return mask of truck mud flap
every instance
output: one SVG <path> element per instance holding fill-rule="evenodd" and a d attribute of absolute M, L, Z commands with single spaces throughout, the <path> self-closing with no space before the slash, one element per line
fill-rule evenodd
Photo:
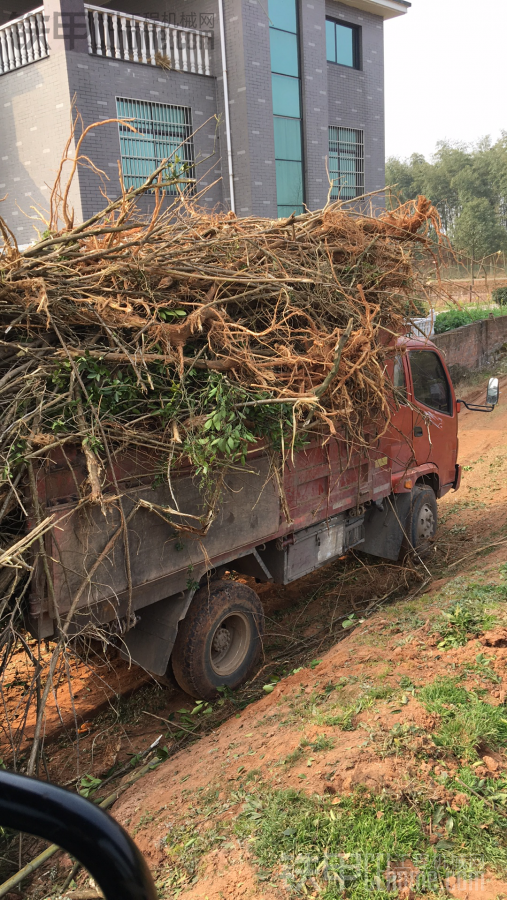
<path fill-rule="evenodd" d="M 359 549 L 371 555 L 396 561 L 399 557 L 406 525 L 410 511 L 412 496 L 411 492 L 389 496 L 384 499 L 381 507 L 373 505 L 366 510 L 364 523 L 365 527 L 365 538 Z"/>
<path fill-rule="evenodd" d="M 123 636 L 120 656 L 127 661 L 135 663 L 155 675 L 164 676 L 166 672 L 172 650 L 177 636 L 179 621 L 184 618 L 195 593 L 195 588 L 181 594 L 161 600 L 140 610 L 138 624 Z"/>

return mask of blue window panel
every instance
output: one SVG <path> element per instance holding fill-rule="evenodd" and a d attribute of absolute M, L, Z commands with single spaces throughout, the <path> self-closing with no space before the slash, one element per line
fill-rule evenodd
<path fill-rule="evenodd" d="M 329 20 L 326 20 L 326 54 L 327 60 L 336 63 L 336 46 L 335 23 Z"/>
<path fill-rule="evenodd" d="M 269 23 L 270 27 L 276 28 L 296 34 L 297 28 L 296 0 L 268 0 L 268 9 Z"/>
<path fill-rule="evenodd" d="M 357 161 L 355 156 L 341 154 L 338 156 L 330 156 L 329 163 L 329 174 L 333 184 L 332 194 L 331 195 L 333 200 L 339 198 L 343 200 L 353 199 L 361 193 L 361 186 L 359 183 L 359 174 L 357 168 Z"/>
<path fill-rule="evenodd" d="M 303 175 L 301 162 L 295 161 L 275 160 L 276 169 L 277 201 L 278 206 L 301 206 L 303 202 Z"/>
<path fill-rule="evenodd" d="M 274 123 L 275 159 L 301 161 L 302 157 L 301 124 L 299 119 L 294 119 L 274 116 Z"/>
<path fill-rule="evenodd" d="M 190 112 L 187 108 L 155 103 L 117 98 L 117 117 L 128 119 L 130 124 L 135 128 L 137 133 L 132 132 L 125 124 L 119 122 L 120 147 L 124 180 L 127 187 L 137 186 L 143 183 L 164 159 L 170 159 L 169 163 L 162 175 L 163 180 L 172 179 L 183 171 L 186 165 L 193 163 L 193 150 L 190 139 L 191 127 Z M 163 189 L 171 193 L 176 193 L 176 187 L 172 185 Z M 193 173 L 186 171 L 187 177 Z"/>
<path fill-rule="evenodd" d="M 360 62 L 359 45 L 360 39 L 360 29 L 356 26 L 351 26 L 339 23 L 333 20 L 326 19 L 326 57 L 328 61 L 354 68 L 360 68 Z"/>
<path fill-rule="evenodd" d="M 287 218 L 294 213 L 297 215 L 304 213 L 304 209 L 302 205 L 296 205 L 288 206 L 278 205 L 277 210 L 277 214 L 279 218 Z"/>
<path fill-rule="evenodd" d="M 356 63 L 354 56 L 354 30 L 350 27 L 343 25 L 335 24 L 336 38 L 336 62 L 350 67 L 354 67 Z"/>
<path fill-rule="evenodd" d="M 298 77 L 299 73 L 299 64 L 298 57 L 297 36 L 286 32 L 271 28 L 270 33 L 271 63 L 271 72 Z"/>
<path fill-rule="evenodd" d="M 273 110 L 274 115 L 296 118 L 300 118 L 300 94 L 299 79 L 282 75 L 272 74 L 272 88 Z"/>

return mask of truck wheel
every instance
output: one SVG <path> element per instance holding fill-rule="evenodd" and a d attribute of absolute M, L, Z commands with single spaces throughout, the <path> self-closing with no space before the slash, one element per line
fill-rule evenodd
<path fill-rule="evenodd" d="M 405 549 L 415 549 L 420 557 L 428 555 L 432 547 L 432 540 L 436 532 L 438 519 L 437 504 L 435 494 L 431 487 L 423 484 L 415 486 L 412 496 L 411 510 L 407 524 L 407 535 L 410 541 L 411 547 L 404 541 Z"/>
<path fill-rule="evenodd" d="M 193 697 L 211 700 L 218 695 L 218 687 L 225 686 L 235 688 L 247 680 L 256 667 L 261 650 L 264 627 L 264 614 L 258 595 L 246 585 L 231 581 L 215 581 L 199 590 L 195 595 L 185 618 L 180 624 L 177 637 L 171 658 L 175 677 L 180 687 Z"/>

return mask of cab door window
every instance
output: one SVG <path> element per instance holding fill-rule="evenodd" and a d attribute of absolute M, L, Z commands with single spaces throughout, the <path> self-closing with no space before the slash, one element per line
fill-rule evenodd
<path fill-rule="evenodd" d="M 407 404 L 407 396 L 405 376 L 403 361 L 402 357 L 399 354 L 395 357 L 393 375 L 393 381 L 394 395 L 398 403 Z"/>
<path fill-rule="evenodd" d="M 410 351 L 409 355 L 414 394 L 415 399 L 427 407 L 449 415 L 452 415 L 452 403 L 450 386 L 441 361 L 435 352 L 428 350 Z"/>

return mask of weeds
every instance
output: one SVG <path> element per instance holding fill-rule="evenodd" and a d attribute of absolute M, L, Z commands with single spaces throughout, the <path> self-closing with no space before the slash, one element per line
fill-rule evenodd
<path fill-rule="evenodd" d="M 177 828 L 173 826 L 164 841 L 169 875 L 161 879 L 158 886 L 171 890 L 171 896 L 176 896 L 189 885 L 197 881 L 199 864 L 203 856 L 212 848 L 226 839 L 223 830 L 224 826 L 220 823 L 200 832 L 196 831 L 194 823 Z"/>
<path fill-rule="evenodd" d="M 394 692 L 392 688 L 385 686 L 373 687 L 367 686 L 359 697 L 352 703 L 336 713 L 331 713 L 321 716 L 322 724 L 339 728 L 344 731 L 354 730 L 356 726 L 354 722 L 355 717 L 367 709 L 371 707 L 379 700 L 384 700 L 392 696 Z"/>
<path fill-rule="evenodd" d="M 482 584 L 478 582 L 472 582 L 464 586 L 462 599 L 451 608 L 449 612 L 442 612 L 440 620 L 436 622 L 435 627 L 440 633 L 442 638 L 438 645 L 439 649 L 454 649 L 463 646 L 472 638 L 480 635 L 495 623 L 495 617 L 488 611 L 487 607 L 507 599 L 507 588 L 505 584 Z M 458 588 L 459 584 L 458 580 L 453 587 Z"/>
<path fill-rule="evenodd" d="M 495 707 L 485 702 L 474 693 L 459 685 L 456 679 L 442 678 L 421 689 L 419 697 L 429 711 L 440 716 L 441 722 L 439 729 L 433 736 L 434 743 L 448 753 L 471 762 L 478 760 L 478 749 L 483 745 L 494 750 L 507 745 L 507 712 L 504 707 Z"/>
<path fill-rule="evenodd" d="M 497 674 L 493 668 L 494 658 L 486 657 L 483 653 L 479 653 L 476 657 L 476 663 L 469 663 L 464 666 L 464 672 L 477 675 L 481 680 L 491 682 L 497 684 L 501 683 L 502 679 Z"/>
<path fill-rule="evenodd" d="M 397 802 L 385 796 L 372 795 L 364 789 L 358 789 L 352 796 L 329 799 L 316 796 L 308 797 L 294 790 L 265 792 L 263 800 L 247 801 L 235 825 L 238 837 L 249 839 L 260 865 L 263 880 L 269 881 L 275 871 L 278 887 L 281 874 L 286 888 L 298 894 L 317 894 L 326 900 L 338 900 L 343 897 L 353 900 L 366 900 L 373 889 L 380 900 L 388 900 L 392 887 L 388 880 L 390 864 L 395 861 L 409 859 L 418 870 L 417 883 L 422 892 L 439 889 L 441 881 L 448 875 L 476 876 L 484 863 L 502 870 L 507 864 L 502 817 L 489 810 L 484 800 L 472 797 L 467 805 L 455 812 L 445 806 L 424 802 L 417 805 L 414 800 Z M 460 873 L 456 871 L 458 849 Z M 481 862 L 464 858 L 474 856 Z"/>

